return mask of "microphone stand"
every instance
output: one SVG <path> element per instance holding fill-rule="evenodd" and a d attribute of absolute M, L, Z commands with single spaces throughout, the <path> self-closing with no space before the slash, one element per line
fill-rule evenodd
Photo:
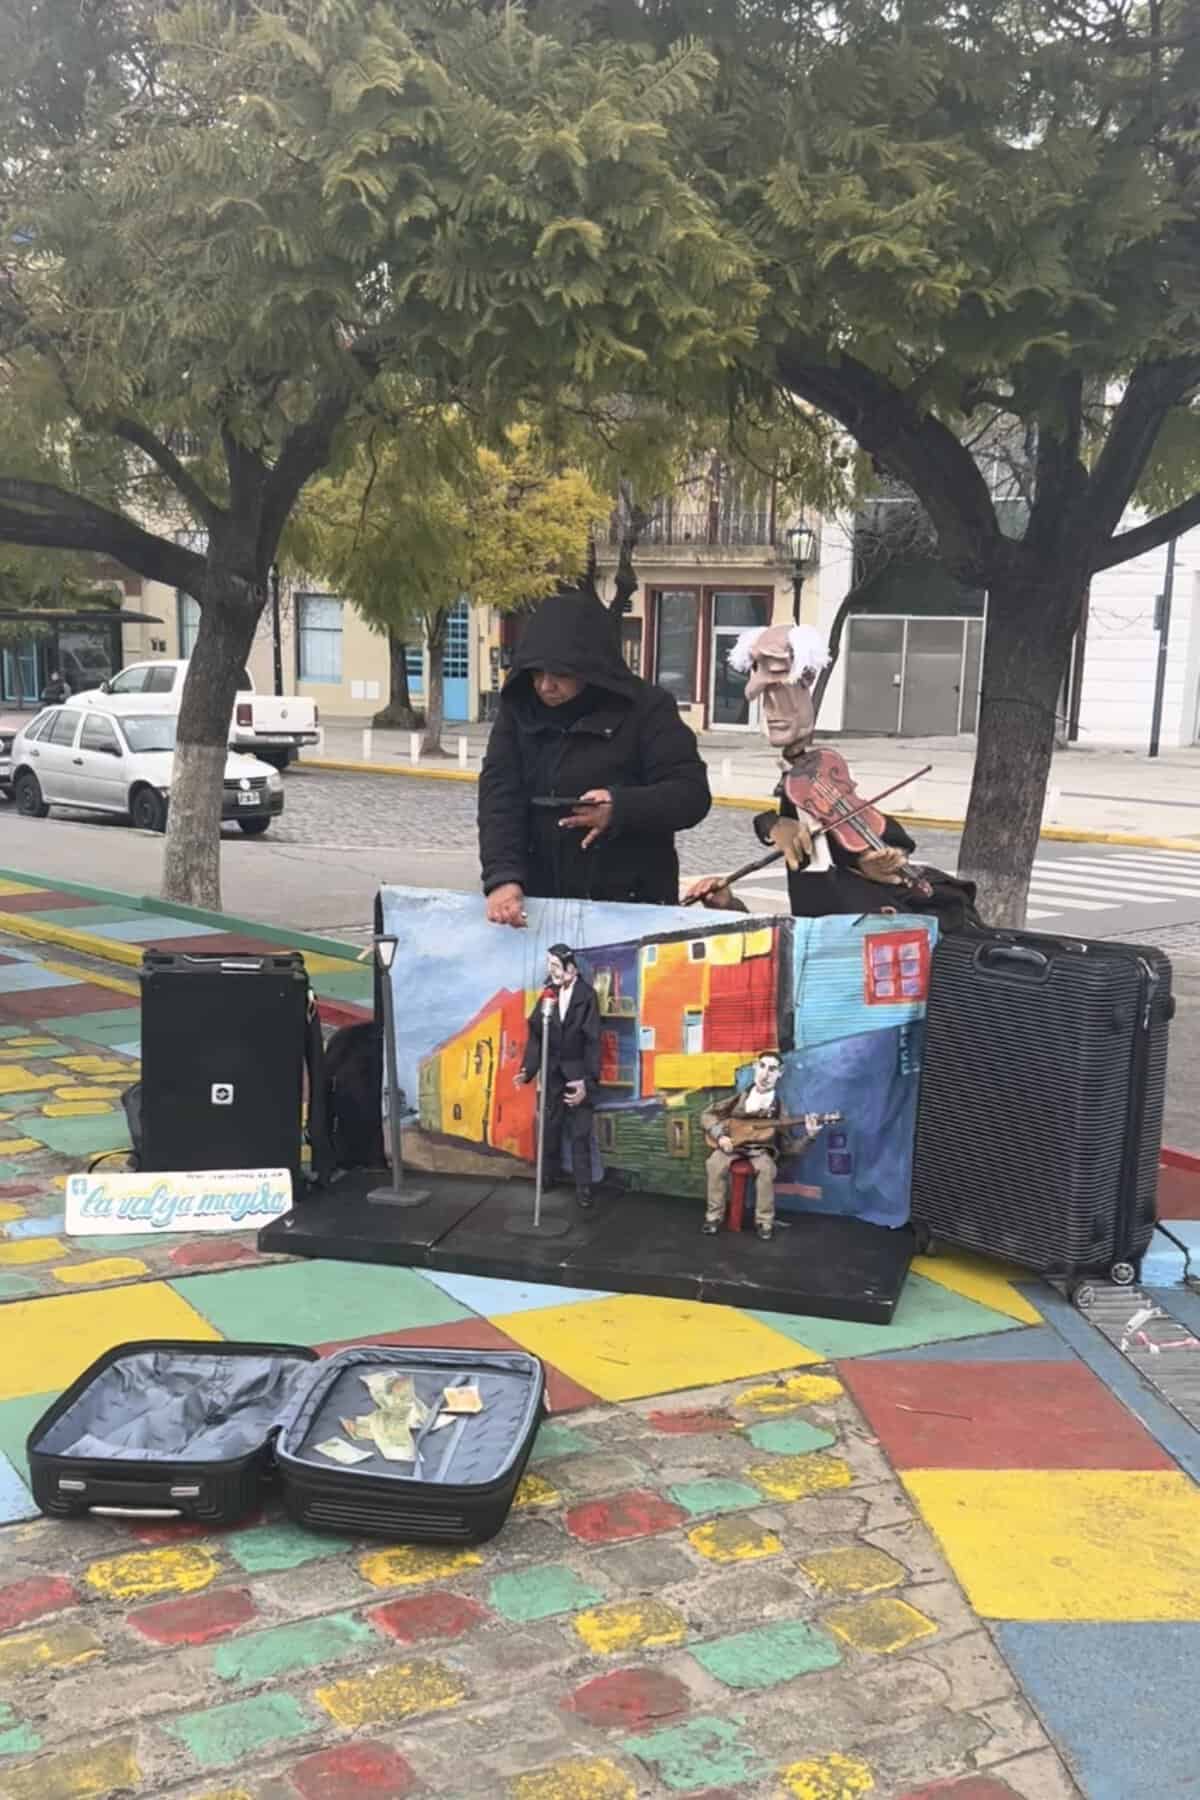
<path fill-rule="evenodd" d="M 550 1019 L 558 1002 L 556 991 L 548 988 L 543 994 L 541 1005 L 541 1050 L 537 1115 L 536 1154 L 533 1218 L 510 1218 L 504 1227 L 508 1232 L 521 1236 L 557 1236 L 565 1234 L 570 1228 L 570 1220 L 559 1214 L 550 1214 L 543 1218 L 542 1204 L 544 1187 L 545 1135 L 547 1097 Z"/>

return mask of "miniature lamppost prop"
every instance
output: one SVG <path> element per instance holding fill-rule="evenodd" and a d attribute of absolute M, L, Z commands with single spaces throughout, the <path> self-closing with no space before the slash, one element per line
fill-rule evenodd
<path fill-rule="evenodd" d="M 808 525 L 801 523 L 789 528 L 785 535 L 792 556 L 793 610 L 793 623 L 800 624 L 801 600 L 807 565 L 812 555 L 816 535 Z"/>
<path fill-rule="evenodd" d="M 538 1088 L 534 1205 L 531 1218 L 512 1217 L 506 1223 L 506 1230 L 517 1236 L 558 1236 L 570 1229 L 570 1221 L 560 1214 L 543 1214 L 546 1114 L 548 1087 L 550 1021 L 557 1002 L 557 992 L 548 985 L 543 992 L 540 1004 L 541 1042 L 540 1074 Z"/>
<path fill-rule="evenodd" d="M 381 977 L 391 1157 L 391 1180 L 389 1186 L 373 1189 L 368 1195 L 368 1201 L 400 1207 L 414 1207 L 423 1203 L 430 1197 L 430 1190 L 406 1188 L 403 1179 L 402 1156 L 402 1100 L 398 1077 L 394 1000 L 391 973 L 398 945 L 397 937 L 389 935 L 376 935 L 373 941 L 377 968 Z"/>

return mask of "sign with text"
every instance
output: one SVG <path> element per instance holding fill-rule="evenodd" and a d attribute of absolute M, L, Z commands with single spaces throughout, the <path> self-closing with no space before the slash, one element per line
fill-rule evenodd
<path fill-rule="evenodd" d="M 286 1169 L 185 1172 L 98 1172 L 70 1176 L 65 1186 L 65 1234 L 118 1237 L 124 1234 L 230 1232 L 258 1229 L 292 1210 L 292 1177 Z"/>

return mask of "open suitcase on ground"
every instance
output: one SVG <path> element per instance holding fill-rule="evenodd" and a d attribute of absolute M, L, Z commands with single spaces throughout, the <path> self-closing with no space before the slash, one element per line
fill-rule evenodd
<path fill-rule="evenodd" d="M 120 1345 L 98 1358 L 50 1407 L 29 1433 L 27 1452 L 35 1501 L 47 1515 L 141 1517 L 232 1524 L 254 1512 L 269 1488 L 279 1487 L 287 1514 L 301 1526 L 410 1542 L 477 1543 L 494 1535 L 506 1518 L 545 1410 L 544 1373 L 538 1358 L 519 1352 L 375 1346 L 351 1346 L 323 1359 L 307 1348 L 272 1344 L 153 1340 Z M 436 1419 L 440 1397 L 449 1386 L 476 1385 L 484 1408 L 436 1429 L 427 1424 L 414 1431 L 414 1461 L 390 1461 L 376 1449 L 356 1460 L 365 1446 L 342 1435 L 341 1420 L 369 1413 L 373 1405 L 362 1377 L 374 1370 L 411 1378 L 416 1395 Z M 352 1467 L 319 1454 L 314 1446 L 340 1438 L 354 1453 Z"/>
<path fill-rule="evenodd" d="M 1084 942 L 1035 933 L 988 931 L 950 935 L 939 941 L 932 960 L 913 1173 L 912 1212 L 918 1236 L 1004 1258 L 1071 1285 L 1089 1276 L 1134 1281 L 1153 1232 L 1166 1079 L 1168 1022 L 1172 1015 L 1171 964 L 1158 949 L 1105 941 Z"/>

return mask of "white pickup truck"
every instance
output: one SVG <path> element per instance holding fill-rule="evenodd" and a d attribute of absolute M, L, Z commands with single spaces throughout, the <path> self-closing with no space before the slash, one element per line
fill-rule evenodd
<path fill-rule="evenodd" d="M 318 709 L 312 700 L 295 696 L 278 697 L 258 694 L 248 671 L 242 670 L 228 741 L 235 750 L 252 754 L 281 770 L 296 757 L 301 747 L 319 742 Z M 135 702 L 139 712 L 178 713 L 188 666 L 187 661 L 157 660 L 132 664 L 94 690 L 74 697 L 77 704 L 101 704 L 114 711 L 113 702 Z"/>

